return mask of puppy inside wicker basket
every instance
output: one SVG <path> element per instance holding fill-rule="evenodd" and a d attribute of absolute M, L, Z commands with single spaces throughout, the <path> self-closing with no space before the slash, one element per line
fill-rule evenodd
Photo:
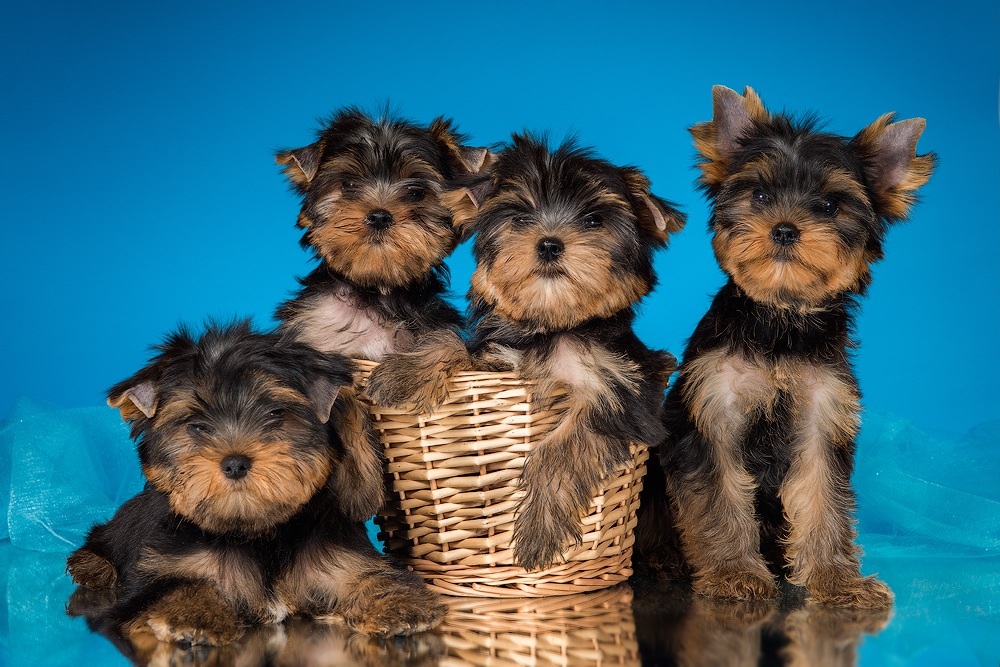
<path fill-rule="evenodd" d="M 685 224 L 684 214 L 651 193 L 649 180 L 635 167 L 617 167 L 569 141 L 550 151 L 545 137 L 516 133 L 491 166 L 490 173 L 470 183 L 465 200 L 454 205 L 456 223 L 464 239 L 475 235 L 474 252 L 477 262 L 470 291 L 472 334 L 468 345 L 451 333 L 428 339 L 411 353 L 388 355 L 369 379 L 367 392 L 375 404 L 387 406 L 416 405 L 419 411 L 432 410 L 447 396 L 440 379 L 467 370 L 512 370 L 534 386 L 535 398 L 558 408 L 561 417 L 529 453 L 519 480 L 524 493 L 514 521 L 514 563 L 532 571 L 553 565 L 568 544 L 581 542 L 580 519 L 601 480 L 631 462 L 630 443 L 653 444 L 664 435 L 658 415 L 666 383 L 677 362 L 669 353 L 647 348 L 633 332 L 634 305 L 656 284 L 651 255 Z"/>

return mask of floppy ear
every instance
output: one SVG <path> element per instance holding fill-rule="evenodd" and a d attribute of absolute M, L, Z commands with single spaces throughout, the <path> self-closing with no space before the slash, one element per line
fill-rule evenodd
<path fill-rule="evenodd" d="M 315 176 L 319 168 L 325 143 L 322 139 L 302 148 L 277 152 L 275 159 L 277 163 L 284 166 L 284 173 L 289 180 L 300 192 L 306 190 L 309 184 Z"/>
<path fill-rule="evenodd" d="M 335 401 L 341 388 L 341 384 L 336 383 L 325 377 L 317 377 L 310 385 L 307 390 L 307 394 L 321 423 L 326 423 L 330 420 L 333 407 Z"/>
<path fill-rule="evenodd" d="M 451 120 L 442 116 L 433 120 L 428 127 L 429 134 L 443 147 L 449 164 L 457 175 L 479 174 L 488 169 L 494 157 L 487 148 L 466 146 L 462 144 L 464 137 L 458 133 Z"/>
<path fill-rule="evenodd" d="M 123 420 L 127 422 L 133 422 L 143 418 L 152 418 L 156 412 L 158 401 L 157 389 L 151 380 L 138 380 L 134 377 L 115 386 L 109 392 L 107 400 L 108 405 L 119 409 Z"/>
<path fill-rule="evenodd" d="M 638 202 L 635 209 L 640 228 L 647 239 L 658 246 L 666 243 L 669 235 L 680 231 L 686 223 L 686 216 L 669 202 L 650 193 L 650 180 L 635 167 L 622 167 L 621 172 L 628 186 L 631 195 Z"/>
<path fill-rule="evenodd" d="M 488 198 L 494 187 L 491 179 L 485 178 L 470 185 L 444 191 L 441 195 L 441 201 L 453 212 L 453 226 L 457 233 L 460 240 L 465 241 L 473 232 L 473 223 L 484 200 Z"/>
<path fill-rule="evenodd" d="M 861 159 L 870 188 L 874 196 L 877 210 L 882 217 L 890 221 L 898 221 L 906 218 L 912 205 L 916 199 L 916 191 L 929 180 L 936 162 L 936 154 L 916 155 L 916 145 L 925 128 L 926 122 L 922 117 L 894 122 L 894 114 L 889 112 L 861 131 L 852 139 L 851 144 Z"/>
<path fill-rule="evenodd" d="M 717 185 L 723 181 L 728 174 L 728 167 L 740 147 L 742 138 L 748 134 L 755 123 L 767 121 L 770 117 L 760 98 L 750 86 L 744 88 L 744 96 L 725 86 L 717 85 L 713 87 L 713 120 L 697 124 L 689 130 L 694 138 L 696 148 L 703 158 L 699 165 L 703 172 L 702 182 L 710 186 Z"/>

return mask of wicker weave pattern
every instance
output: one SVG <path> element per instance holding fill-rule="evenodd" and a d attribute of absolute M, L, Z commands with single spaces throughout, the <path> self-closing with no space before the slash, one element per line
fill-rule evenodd
<path fill-rule="evenodd" d="M 631 608 L 632 593 L 626 584 L 613 588 L 586 594 L 528 599 L 474 600 L 467 598 L 448 600 L 450 610 L 440 630 L 447 651 L 439 667 L 465 667 L 483 665 L 494 667 L 521 667 L 527 665 L 596 666 L 639 666 L 640 660 L 634 620 Z"/>
<path fill-rule="evenodd" d="M 531 387 L 512 373 L 461 373 L 450 385 L 450 399 L 433 415 L 417 415 L 369 404 L 388 460 L 387 504 L 376 518 L 388 550 L 424 576 L 431 588 L 448 595 L 502 597 L 564 595 L 607 588 L 631 576 L 631 556 L 638 498 L 648 456 L 645 446 L 632 446 L 634 464 L 605 482 L 591 501 L 589 513 L 584 517 L 582 543 L 563 552 L 564 563 L 531 573 L 513 565 L 512 539 L 515 508 L 523 494 L 517 483 L 527 454 L 561 416 L 555 410 L 539 410 L 532 400 Z M 361 386 L 375 364 L 362 361 Z"/>

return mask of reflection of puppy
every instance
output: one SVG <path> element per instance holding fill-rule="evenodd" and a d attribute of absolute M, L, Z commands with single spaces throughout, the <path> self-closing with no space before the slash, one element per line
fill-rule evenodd
<path fill-rule="evenodd" d="M 669 204 L 649 193 L 649 180 L 633 167 L 620 168 L 568 143 L 551 152 L 541 138 L 517 134 L 510 145 L 497 156 L 489 179 L 472 186 L 467 193 L 480 208 L 473 219 L 459 220 L 476 239 L 474 248 L 477 264 L 470 293 L 474 326 L 471 360 L 460 343 L 429 359 L 449 358 L 453 366 L 515 367 L 523 378 L 536 384 L 535 396 L 551 400 L 564 410 L 562 418 L 529 454 L 520 480 L 526 492 L 514 522 L 514 562 L 530 570 L 550 566 L 572 541 L 581 539 L 580 518 L 601 479 L 630 462 L 629 442 L 654 443 L 663 432 L 658 416 L 663 388 L 676 360 L 669 354 L 648 349 L 632 332 L 633 305 L 655 285 L 651 253 L 682 227 L 685 218 Z M 419 380 L 434 381 L 434 373 Z"/>
<path fill-rule="evenodd" d="M 377 498 L 382 486 L 381 471 L 368 452 L 330 445 L 326 424 L 339 388 L 352 382 L 351 365 L 345 358 L 251 331 L 247 323 L 223 328 L 211 327 L 197 342 L 184 330 L 170 337 L 149 366 L 110 390 L 109 400 L 132 426 L 148 488 L 122 506 L 111 521 L 95 527 L 67 563 L 75 582 L 91 588 L 116 589 L 117 599 L 107 616 L 132 641 L 149 632 L 160 641 L 213 644 L 234 641 L 248 625 L 278 622 L 291 615 L 340 615 L 354 630 L 377 635 L 406 634 L 435 626 L 445 609 L 414 574 L 392 566 L 373 548 L 359 519 L 366 514 L 349 498 Z"/>
<path fill-rule="evenodd" d="M 713 204 L 712 226 L 716 256 L 729 278 L 690 339 L 678 381 L 667 397 L 665 419 L 670 438 L 659 451 L 685 558 L 693 570 L 694 586 L 699 593 L 736 598 L 771 597 L 777 590 L 769 566 L 805 588 L 811 600 L 840 606 L 881 607 L 891 605 L 892 595 L 883 583 L 860 574 L 852 515 L 855 501 L 850 483 L 860 396 L 849 358 L 855 298 L 871 283 L 870 265 L 882 257 L 882 242 L 889 224 L 906 218 L 917 189 L 929 179 L 935 156 L 914 153 L 925 124 L 922 118 L 896 122 L 887 114 L 850 139 L 817 131 L 812 121 L 797 122 L 784 115 L 770 115 L 751 88 L 742 96 L 721 86 L 714 89 L 714 120 L 693 127 L 696 145 L 703 158 L 701 183 Z M 669 525 L 651 526 L 647 511 L 640 534 L 670 531 Z"/>

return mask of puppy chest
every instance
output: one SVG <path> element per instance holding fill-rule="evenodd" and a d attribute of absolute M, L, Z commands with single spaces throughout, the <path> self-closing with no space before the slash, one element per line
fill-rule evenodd
<path fill-rule="evenodd" d="M 370 309 L 358 307 L 349 297 L 338 295 L 326 295 L 311 300 L 294 322 L 299 328 L 299 339 L 324 352 L 338 352 L 347 356 L 377 361 L 381 360 L 386 354 L 406 349 L 412 341 L 412 334 L 404 328 L 401 323 L 388 321 Z"/>

